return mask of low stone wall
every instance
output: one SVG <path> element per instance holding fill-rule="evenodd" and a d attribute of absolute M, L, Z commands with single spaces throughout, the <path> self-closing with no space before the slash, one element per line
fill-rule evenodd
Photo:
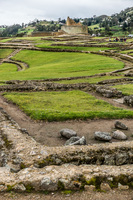
<path fill-rule="evenodd" d="M 133 81 L 133 79 L 129 78 L 122 78 L 118 79 L 114 79 L 106 80 L 98 82 L 98 84 L 103 85 L 107 84 L 116 83 L 126 82 Z"/>
<path fill-rule="evenodd" d="M 61 91 L 72 90 L 83 89 L 88 88 L 89 90 L 92 89 L 91 84 L 87 83 L 73 84 L 60 84 L 49 82 L 43 83 L 37 82 L 33 82 L 31 83 L 14 84 L 6 85 L 4 85 L 0 86 L 0 91 L 44 91 L 51 90 L 56 91 L 63 90 Z"/>
<path fill-rule="evenodd" d="M 125 74 L 125 76 L 132 77 L 133 77 L 133 72 L 128 72 L 130 73 Z"/>
<path fill-rule="evenodd" d="M 118 89 L 103 86 L 98 86 L 94 85 L 96 86 L 92 86 L 95 87 L 96 91 L 97 92 L 101 94 L 103 96 L 108 98 L 117 97 L 119 98 L 122 97 L 122 92 L 117 90 Z"/>

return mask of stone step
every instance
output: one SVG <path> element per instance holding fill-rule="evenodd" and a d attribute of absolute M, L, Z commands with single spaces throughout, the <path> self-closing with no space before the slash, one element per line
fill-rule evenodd
<path fill-rule="evenodd" d="M 85 165 L 77 166 L 70 164 L 66 164 L 61 166 L 47 166 L 41 169 L 33 168 L 35 167 L 26 168 L 17 173 L 11 173 L 8 168 L 0 168 L 0 181 L 1 179 L 0 187 L 0 191 L 10 191 L 21 192 L 28 191 L 26 192 L 37 191 L 45 191 L 68 190 L 78 190 L 90 187 L 94 189 L 109 190 L 112 188 L 122 188 L 124 189 L 133 188 L 133 165 L 119 166 L 103 166 Z"/>

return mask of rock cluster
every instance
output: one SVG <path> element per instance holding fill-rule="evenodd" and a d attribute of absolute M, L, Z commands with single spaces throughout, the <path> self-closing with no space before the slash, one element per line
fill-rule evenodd
<path fill-rule="evenodd" d="M 81 137 L 77 136 L 77 134 L 74 130 L 68 129 L 62 129 L 60 132 L 61 136 L 65 137 L 66 139 L 70 139 L 66 141 L 65 145 L 86 145 L 86 140 L 84 136 L 80 138 Z"/>
<path fill-rule="evenodd" d="M 126 140 L 127 138 L 127 136 L 122 131 L 118 130 L 116 130 L 116 132 L 115 130 L 111 136 L 111 133 L 104 132 L 98 131 L 94 133 L 94 137 L 96 140 L 109 142 L 109 140 L 110 142 L 112 138 L 119 140 Z M 114 125 L 116 129 L 118 129 L 127 130 L 128 128 L 127 126 L 119 121 L 116 121 Z"/>

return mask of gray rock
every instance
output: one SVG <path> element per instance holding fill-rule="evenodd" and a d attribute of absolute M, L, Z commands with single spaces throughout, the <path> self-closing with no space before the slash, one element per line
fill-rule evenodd
<path fill-rule="evenodd" d="M 115 124 L 115 128 L 122 129 L 123 130 L 127 130 L 129 128 L 127 126 L 119 121 L 116 121 Z"/>
<path fill-rule="evenodd" d="M 84 136 L 82 138 L 78 137 L 73 137 L 71 138 L 67 141 L 66 141 L 65 145 L 86 145 L 86 140 Z"/>
<path fill-rule="evenodd" d="M 22 184 L 18 184 L 14 186 L 13 189 L 17 192 L 25 192 L 26 190 L 25 186 Z"/>
<path fill-rule="evenodd" d="M 119 140 L 126 140 L 127 138 L 127 137 L 122 131 L 116 130 L 118 131 L 113 132 L 113 136 L 112 137 Z"/>
<path fill-rule="evenodd" d="M 105 155 L 104 158 L 104 165 L 115 165 L 115 156 L 113 155 Z"/>
<path fill-rule="evenodd" d="M 133 107 L 133 95 L 129 96 L 125 96 L 124 98 L 124 102 L 123 103 L 131 107 Z"/>
<path fill-rule="evenodd" d="M 100 187 L 102 191 L 110 191 L 111 189 L 108 183 L 101 183 Z"/>
<path fill-rule="evenodd" d="M 68 139 L 74 136 L 77 136 L 77 133 L 74 131 L 70 129 L 62 129 L 60 132 L 61 136 L 62 136 Z"/>
<path fill-rule="evenodd" d="M 54 182 L 48 177 L 44 177 L 41 181 L 41 190 L 43 190 L 54 191 L 58 189 L 58 185 L 56 181 Z"/>
<path fill-rule="evenodd" d="M 97 131 L 97 132 L 94 133 L 94 136 L 96 140 L 105 141 L 109 141 L 113 138 L 110 136 L 110 133 Z"/>
<path fill-rule="evenodd" d="M 65 145 L 70 145 L 79 140 L 80 140 L 80 137 L 76 136 L 78 137 L 72 137 L 68 140 L 66 141 Z"/>
<path fill-rule="evenodd" d="M 116 165 L 120 166 L 119 165 L 127 164 L 129 159 L 129 157 L 128 153 L 123 153 L 125 152 L 121 153 L 117 153 L 116 156 Z"/>

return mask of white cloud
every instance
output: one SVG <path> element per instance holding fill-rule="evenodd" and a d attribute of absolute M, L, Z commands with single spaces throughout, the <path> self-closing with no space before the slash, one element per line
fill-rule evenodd
<path fill-rule="evenodd" d="M 121 11 L 121 10 L 132 6 L 132 0 L 94 0 L 72 0 L 63 0 L 47 0 L 49 1 L 43 0 L 0 0 L 0 25 L 5 24 L 9 25 L 10 24 L 23 23 L 21 22 L 27 23 L 30 21 L 34 20 L 35 18 L 42 19 L 58 19 L 59 17 L 64 18 L 68 16 L 73 17 L 81 17 L 81 18 L 94 16 L 94 14 L 98 16 L 99 15 L 105 14 L 110 15 Z"/>

